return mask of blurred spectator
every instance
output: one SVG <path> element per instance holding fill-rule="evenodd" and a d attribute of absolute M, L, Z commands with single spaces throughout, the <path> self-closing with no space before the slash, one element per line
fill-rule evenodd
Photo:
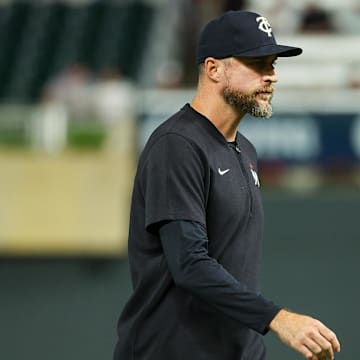
<path fill-rule="evenodd" d="M 43 98 L 44 101 L 52 100 L 56 102 L 61 103 L 66 107 L 70 114 L 74 116 L 77 119 L 86 117 L 89 112 L 89 94 L 91 87 L 92 79 L 92 75 L 89 68 L 85 64 L 74 63 L 64 69 L 64 71 L 53 78 L 49 82 L 45 87 Z"/>
<path fill-rule="evenodd" d="M 172 89 L 181 87 L 183 82 L 183 72 L 182 65 L 179 61 L 173 60 L 169 60 L 160 65 L 157 71 L 156 76 L 156 86 L 159 88 L 163 88 Z"/>
<path fill-rule="evenodd" d="M 55 154 L 59 153 L 65 148 L 67 141 L 67 134 L 69 118 L 82 119 L 86 118 L 89 112 L 89 94 L 91 78 L 90 70 L 84 65 L 75 63 L 68 66 L 64 71 L 50 79 L 44 88 L 40 104 L 37 110 L 33 115 L 31 128 L 29 129 L 29 133 L 33 149 L 44 151 L 50 154 Z"/>
<path fill-rule="evenodd" d="M 279 34 L 285 34 L 287 35 L 296 33 L 298 31 L 301 18 L 301 14 L 304 7 L 304 4 L 300 1 L 296 2 L 289 0 L 269 0 L 265 1 L 261 0 L 253 0 L 248 3 L 251 3 L 251 9 L 257 12 L 264 13 L 268 19 L 274 31 Z"/>
<path fill-rule="evenodd" d="M 300 31 L 304 33 L 329 33 L 335 31 L 335 27 L 330 13 L 326 9 L 319 6 L 314 3 L 307 5 L 304 9 L 301 20 Z"/>
<path fill-rule="evenodd" d="M 360 4 L 358 3 L 351 6 L 343 7 L 339 9 L 336 13 L 336 17 L 334 17 L 334 21 L 337 29 L 340 33 L 345 34 L 360 34 Z"/>
<path fill-rule="evenodd" d="M 136 113 L 136 97 L 134 85 L 128 80 L 124 78 L 120 69 L 116 67 L 107 67 L 101 71 L 99 77 L 93 87 L 91 101 L 94 113 L 99 120 L 103 122 L 107 128 L 107 142 L 106 146 L 107 150 L 116 153 L 126 152 L 134 149 L 135 141 Z"/>
<path fill-rule="evenodd" d="M 62 152 L 65 149 L 67 141 L 68 115 L 66 107 L 60 103 L 50 99 L 45 99 L 32 115 L 31 121 L 31 125 L 29 128 L 29 132 L 30 142 L 33 150 L 38 151 L 43 151 L 49 154 L 55 155 Z"/>

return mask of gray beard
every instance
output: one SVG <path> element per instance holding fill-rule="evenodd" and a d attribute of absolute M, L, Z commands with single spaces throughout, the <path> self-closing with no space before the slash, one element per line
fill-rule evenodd
<path fill-rule="evenodd" d="M 223 92 L 223 97 L 226 103 L 234 107 L 239 112 L 243 113 L 247 113 L 255 117 L 267 118 L 271 117 L 272 113 L 272 107 L 270 103 L 266 104 L 259 104 L 256 99 L 257 92 L 266 91 L 273 90 L 273 88 L 271 87 L 264 88 L 250 94 L 245 94 L 233 89 L 234 88 L 226 87 Z"/>

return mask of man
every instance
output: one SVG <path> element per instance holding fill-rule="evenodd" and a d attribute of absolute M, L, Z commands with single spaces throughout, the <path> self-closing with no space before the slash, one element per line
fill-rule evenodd
<path fill-rule="evenodd" d="M 118 341 L 114 359 L 122 360 L 262 360 L 266 358 L 262 337 L 270 330 L 275 332 L 282 341 L 310 360 L 334 359 L 334 353 L 341 349 L 335 334 L 321 323 L 313 318 L 285 310 L 260 295 L 257 279 L 260 261 L 263 226 L 263 213 L 258 180 L 256 151 L 251 143 L 237 131 L 240 121 L 247 112 L 258 117 L 269 117 L 272 111 L 270 103 L 277 79 L 274 68 L 275 59 L 280 56 L 295 56 L 301 54 L 301 49 L 277 44 L 268 21 L 257 13 L 229 12 L 207 24 L 201 35 L 198 52 L 199 74 L 198 88 L 194 99 L 159 127 L 151 136 L 140 158 L 133 192 L 129 238 L 129 259 L 134 292 L 124 309 L 118 324 Z"/>

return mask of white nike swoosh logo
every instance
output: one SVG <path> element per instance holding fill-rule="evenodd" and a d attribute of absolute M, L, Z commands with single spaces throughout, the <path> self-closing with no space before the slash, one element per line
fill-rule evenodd
<path fill-rule="evenodd" d="M 230 169 L 220 170 L 222 169 L 218 168 L 218 172 L 221 176 L 225 174 L 230 171 Z"/>

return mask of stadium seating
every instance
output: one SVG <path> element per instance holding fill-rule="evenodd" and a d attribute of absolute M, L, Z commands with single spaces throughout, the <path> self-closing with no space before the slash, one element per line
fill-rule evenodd
<path fill-rule="evenodd" d="M 130 78 L 135 78 L 143 46 L 152 17 L 152 8 L 142 3 L 111 3 L 103 1 L 87 3 L 83 5 L 72 5 L 60 2 L 40 3 L 22 1 L 0 6 L 0 101 L 12 101 L 31 102 L 39 99 L 44 83 L 51 77 L 62 71 L 65 67 L 73 63 L 84 63 L 95 72 L 106 66 L 117 66 L 121 68 L 122 72 Z"/>

